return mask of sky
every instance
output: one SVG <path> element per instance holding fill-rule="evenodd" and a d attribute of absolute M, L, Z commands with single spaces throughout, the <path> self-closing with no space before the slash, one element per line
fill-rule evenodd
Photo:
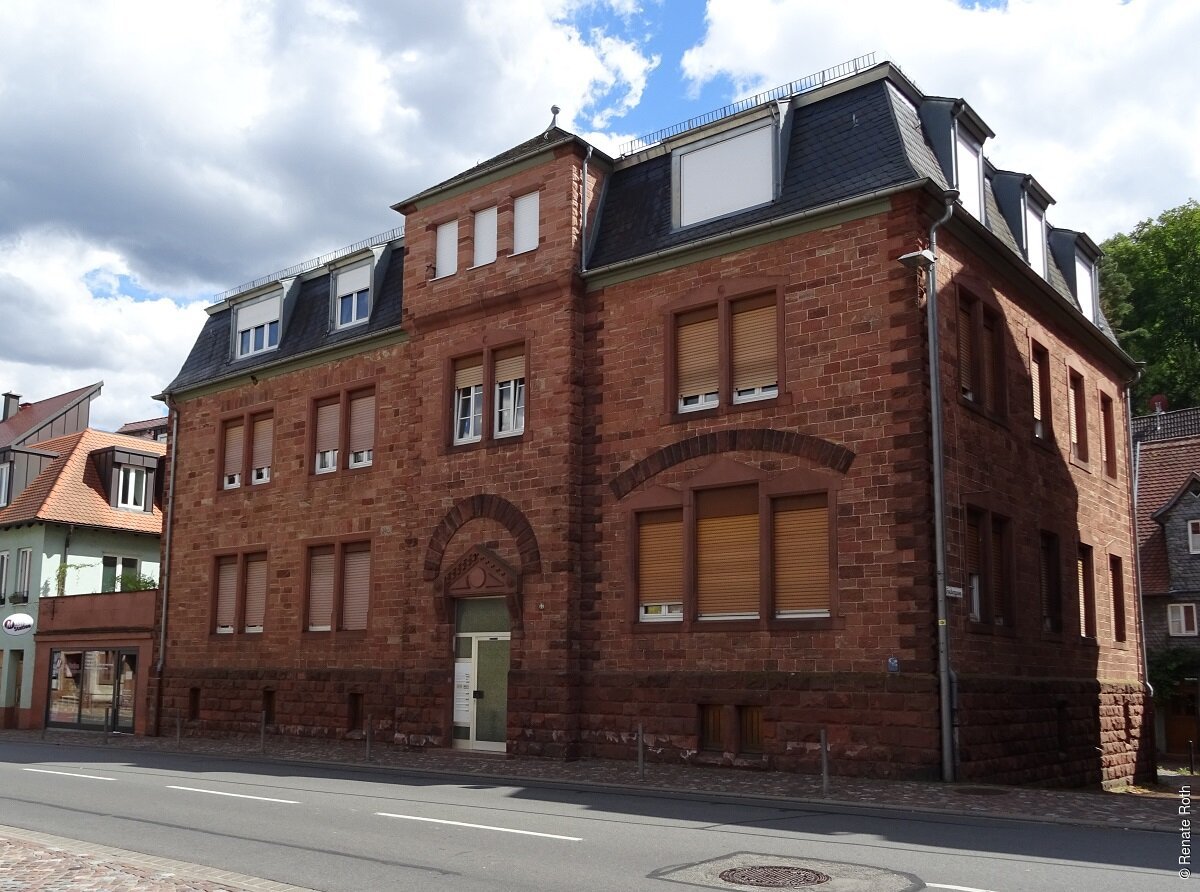
<path fill-rule="evenodd" d="M 596 0 L 57 0 L 2 0 L 0 12 L 0 388 L 34 401 L 103 379 L 91 423 L 104 429 L 165 413 L 153 397 L 174 378 L 219 292 L 402 224 L 390 205 L 545 130 L 554 103 L 562 108 L 557 122 L 615 156 L 625 141 L 868 53 L 893 61 L 927 94 L 965 98 L 997 134 L 984 151 L 998 167 L 1032 173 L 1058 202 L 1047 215 L 1053 225 L 1085 230 L 1098 242 L 1200 194 L 1200 79 L 1193 58 L 1200 41 L 1200 3 L 1188 0 Z"/>

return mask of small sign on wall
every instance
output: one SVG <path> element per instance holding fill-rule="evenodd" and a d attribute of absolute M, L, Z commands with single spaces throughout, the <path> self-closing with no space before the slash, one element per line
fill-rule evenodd
<path fill-rule="evenodd" d="M 964 594 L 963 588 L 959 586 L 952 586 L 948 585 L 945 587 L 946 597 L 949 598 L 953 598 L 962 599 Z"/>
<path fill-rule="evenodd" d="M 471 663 L 468 659 L 455 663 L 455 676 L 453 710 L 453 722 L 465 724 L 471 721 L 472 681 Z"/>

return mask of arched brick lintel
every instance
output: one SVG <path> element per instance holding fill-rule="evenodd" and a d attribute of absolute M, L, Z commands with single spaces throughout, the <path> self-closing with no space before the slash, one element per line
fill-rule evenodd
<path fill-rule="evenodd" d="M 432 533 L 424 561 L 423 576 L 426 581 L 433 581 L 438 577 L 446 548 L 457 530 L 473 519 L 486 518 L 494 520 L 507 528 L 514 538 L 521 558 L 520 574 L 524 576 L 540 572 L 540 554 L 534 532 L 523 512 L 504 498 L 490 494 L 478 494 L 459 501 L 450 509 Z"/>
<path fill-rule="evenodd" d="M 856 454 L 844 447 L 829 441 L 803 433 L 770 429 L 749 428 L 725 430 L 691 436 L 660 449 L 621 472 L 610 482 L 610 487 L 619 500 L 656 475 L 682 462 L 710 455 L 736 451 L 762 451 L 789 454 L 806 458 L 816 464 L 844 474 L 850 467 Z"/>

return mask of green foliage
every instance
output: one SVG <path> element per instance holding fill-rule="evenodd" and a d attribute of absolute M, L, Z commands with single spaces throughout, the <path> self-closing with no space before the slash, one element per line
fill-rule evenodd
<path fill-rule="evenodd" d="M 1153 651 L 1147 655 L 1149 680 L 1154 689 L 1156 700 L 1165 700 L 1178 692 L 1184 679 L 1200 677 L 1200 650 L 1194 648 L 1174 646 Z"/>
<path fill-rule="evenodd" d="M 1101 304 L 1124 349 L 1147 365 L 1135 392 L 1137 411 L 1147 411 L 1149 397 L 1159 392 L 1166 395 L 1171 409 L 1200 405 L 1200 205 L 1194 199 L 1163 213 L 1155 220 L 1146 220 L 1136 226 L 1132 233 L 1115 235 L 1101 245 L 1106 256 L 1100 267 Z"/>
<path fill-rule="evenodd" d="M 119 591 L 144 591 L 158 588 L 159 582 L 157 578 L 134 572 L 127 572 L 120 575 Z"/>

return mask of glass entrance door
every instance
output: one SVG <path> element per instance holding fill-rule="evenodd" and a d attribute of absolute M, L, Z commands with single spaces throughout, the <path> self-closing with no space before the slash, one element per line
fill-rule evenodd
<path fill-rule="evenodd" d="M 455 676 L 453 718 L 453 746 L 464 749 L 502 751 L 506 749 L 507 723 L 508 672 L 510 667 L 510 639 L 507 609 L 502 598 L 461 599 L 456 608 L 457 630 L 455 649 Z"/>
<path fill-rule="evenodd" d="M 510 642 L 507 635 L 500 637 L 477 638 L 475 652 L 476 687 L 473 696 L 475 711 L 473 723 L 473 738 L 478 748 L 488 748 L 505 749 L 507 720 L 507 703 Z"/>
<path fill-rule="evenodd" d="M 113 730 L 129 733 L 134 733 L 134 713 L 136 698 L 137 652 L 122 652 L 118 655 L 116 681 L 116 688 L 113 701 L 114 705 Z"/>

